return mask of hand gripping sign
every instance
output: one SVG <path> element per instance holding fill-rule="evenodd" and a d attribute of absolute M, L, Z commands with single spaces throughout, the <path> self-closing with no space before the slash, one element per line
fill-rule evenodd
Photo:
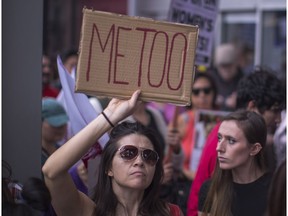
<path fill-rule="evenodd" d="M 79 59 L 77 71 L 77 75 L 76 92 L 81 92 L 89 95 L 113 97 L 128 99 L 136 89 L 141 89 L 141 94 L 140 99 L 144 101 L 153 101 L 185 105 L 191 104 L 191 89 L 194 73 L 194 61 L 198 35 L 198 27 L 184 24 L 179 24 L 153 20 L 148 18 L 133 17 L 105 12 L 95 11 L 87 9 L 83 9 L 83 17 Z"/>

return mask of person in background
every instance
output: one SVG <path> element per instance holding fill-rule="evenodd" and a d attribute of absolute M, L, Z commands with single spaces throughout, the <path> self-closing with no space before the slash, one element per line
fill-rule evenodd
<path fill-rule="evenodd" d="M 51 201 L 51 197 L 50 193 L 43 180 L 35 177 L 30 177 L 22 184 L 17 181 L 18 180 L 13 179 L 11 166 L 7 162 L 3 160 L 2 163 L 2 216 L 41 216 L 45 215 L 50 216 L 49 212 L 49 208 Z"/>
<path fill-rule="evenodd" d="M 46 55 L 44 54 L 42 57 L 42 98 L 49 97 L 57 98 L 55 97 L 57 97 L 59 93 L 59 89 L 55 88 L 51 83 L 52 82 L 53 74 L 51 67 L 51 62 L 50 58 Z"/>
<path fill-rule="evenodd" d="M 78 61 L 78 55 L 77 50 L 73 49 L 69 49 L 61 55 L 61 59 L 64 67 L 65 69 L 75 81 L 76 78 L 76 69 Z M 69 109 L 69 107 L 67 107 L 67 97 L 67 95 L 65 100 L 65 97 L 63 87 L 58 73 L 57 79 L 55 82 L 59 89 L 61 89 L 57 97 L 57 101 L 61 103 L 61 104 L 67 112 Z M 71 124 L 72 124 L 69 120 L 67 123 L 67 132 L 65 136 L 60 142 L 59 140 L 59 145 L 62 145 L 69 139 L 74 135 L 73 130 Z"/>
<path fill-rule="evenodd" d="M 184 112 L 180 114 L 177 120 L 177 128 L 180 134 L 182 148 L 184 152 L 184 163 L 182 169 L 183 173 L 188 179 L 192 181 L 194 179 L 195 173 L 191 171 L 189 167 L 193 149 L 194 147 L 194 135 L 195 117 L 196 113 L 199 109 L 212 110 L 217 109 L 216 105 L 216 101 L 217 89 L 215 84 L 211 76 L 205 72 L 197 72 L 195 76 L 192 88 L 191 102 L 191 108 Z"/>
<path fill-rule="evenodd" d="M 42 146 L 41 162 L 42 166 L 43 166 L 49 156 L 55 152 L 59 147 L 58 141 L 60 141 L 65 136 L 67 127 L 67 123 L 69 120 L 68 116 L 64 108 L 56 99 L 52 98 L 45 98 L 43 99 L 42 100 L 42 142 L 41 146 Z"/>
<path fill-rule="evenodd" d="M 62 140 L 66 133 L 67 125 L 69 118 L 63 106 L 56 100 L 52 98 L 46 98 L 42 100 L 42 146 L 41 161 L 42 167 L 46 161 L 60 146 L 58 143 L 61 139 Z M 88 193 L 87 185 L 87 181 L 88 175 L 87 170 L 81 159 L 80 161 L 75 164 L 69 171 L 78 189 L 84 193 Z"/>
<path fill-rule="evenodd" d="M 287 184 L 286 177 L 286 158 L 285 160 L 281 162 L 280 166 L 279 166 L 274 174 L 271 185 L 270 186 L 268 200 L 267 208 L 265 216 L 286 216 L 286 203 L 287 205 L 286 198 L 286 182 Z"/>
<path fill-rule="evenodd" d="M 245 76 L 249 74 L 253 71 L 254 59 L 254 47 L 245 42 L 238 42 L 235 44 L 237 53 L 238 65 Z"/>
<path fill-rule="evenodd" d="M 220 125 L 218 132 L 217 157 L 216 167 L 211 180 L 205 181 L 200 190 L 199 197 L 198 216 L 208 215 L 213 216 L 228 216 L 232 215 L 247 216 L 263 215 L 266 208 L 269 186 L 272 178 L 272 174 L 267 172 L 264 160 L 264 149 L 266 144 L 267 128 L 264 120 L 262 116 L 252 111 L 241 110 L 229 114 L 225 117 Z"/>
<path fill-rule="evenodd" d="M 78 51 L 74 49 L 71 49 L 67 51 L 60 57 L 62 57 L 62 61 L 64 66 L 71 75 L 73 69 L 77 67 L 78 61 Z"/>
<path fill-rule="evenodd" d="M 76 76 L 76 70 L 78 62 L 78 54 L 77 50 L 71 48 L 71 49 L 68 50 L 62 53 L 64 54 L 60 55 L 62 62 L 66 70 L 71 76 L 73 78 L 77 77 Z M 61 101 L 63 96 L 62 85 L 59 76 L 59 74 L 55 63 L 55 69 L 53 75 L 54 75 L 51 84 L 53 86 L 57 89 L 58 89 L 59 93 L 57 98 L 60 98 Z M 55 60 L 56 62 L 56 59 Z"/>
<path fill-rule="evenodd" d="M 100 115 L 89 124 L 49 157 L 42 169 L 46 184 L 51 192 L 53 206 L 59 215 L 133 215 L 183 215 L 178 207 L 162 201 L 158 196 L 159 190 L 163 175 L 163 169 L 162 165 L 163 155 L 158 139 L 151 130 L 139 123 L 135 123 L 123 122 L 118 125 L 116 124 L 131 115 L 140 101 L 137 102 L 140 90 L 134 92 L 130 100 L 125 101 L 116 99 L 112 99 L 109 104 Z M 93 200 L 77 190 L 68 173 L 69 168 L 79 160 L 104 133 L 112 129 L 110 135 L 110 139 L 103 150 L 100 165 L 99 175 Z"/>
<path fill-rule="evenodd" d="M 282 109 L 284 108 L 285 103 L 285 91 L 279 79 L 274 75 L 258 66 L 251 74 L 241 79 L 237 88 L 237 109 L 245 109 L 250 111 L 254 111 L 262 115 L 265 121 L 267 128 L 279 123 Z M 187 216 L 196 216 L 198 212 L 198 194 L 201 186 L 205 180 L 210 179 L 216 165 L 216 159 L 217 157 L 216 150 L 218 139 L 218 130 L 220 125 L 218 123 L 208 136 L 202 154 L 195 178 L 191 187 L 187 207 Z M 273 147 L 273 145 L 267 142 L 266 151 L 270 154 L 274 152 L 269 147 L 269 145 Z M 268 164 L 269 170 L 271 170 L 271 161 L 266 160 Z"/>
<path fill-rule="evenodd" d="M 42 168 L 46 161 L 60 146 L 59 143 L 65 136 L 67 132 L 67 123 L 69 122 L 69 118 L 63 106 L 56 99 L 52 98 L 43 98 L 42 101 L 42 132 L 41 155 L 41 166 Z M 87 170 L 82 161 L 80 160 L 72 166 L 69 170 L 69 174 L 71 175 L 72 179 L 78 190 L 88 195 L 88 184 L 87 186 L 88 179 L 88 175 Z M 53 208 L 50 206 L 49 210 L 47 214 L 50 216 L 55 216 L 56 214 Z"/>
<path fill-rule="evenodd" d="M 236 103 L 237 85 L 239 81 L 244 75 L 240 68 L 238 64 L 238 53 L 235 46 L 232 44 L 220 44 L 216 49 L 214 55 L 214 68 L 210 69 L 209 72 L 212 76 L 216 84 L 218 90 L 216 103 L 221 111 L 233 111 L 236 107 Z"/>
<path fill-rule="evenodd" d="M 50 216 L 49 211 L 49 207 L 51 202 L 51 198 L 50 193 L 43 180 L 35 177 L 30 177 L 23 185 L 20 192 L 22 197 L 21 202 L 14 202 L 10 197 L 12 193 L 7 186 L 5 181 L 3 182 L 2 187 L 2 215 L 5 216 L 43 216 L 45 215 Z"/>

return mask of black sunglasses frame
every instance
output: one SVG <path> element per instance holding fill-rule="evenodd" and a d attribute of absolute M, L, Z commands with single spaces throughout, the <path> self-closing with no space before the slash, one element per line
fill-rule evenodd
<path fill-rule="evenodd" d="M 210 87 L 206 87 L 204 88 L 198 88 L 192 89 L 192 94 L 196 96 L 198 96 L 199 95 L 201 91 L 206 95 L 210 94 L 212 90 L 212 88 Z"/>

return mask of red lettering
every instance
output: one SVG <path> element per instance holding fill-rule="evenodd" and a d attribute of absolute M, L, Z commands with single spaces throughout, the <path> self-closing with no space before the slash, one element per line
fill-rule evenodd
<path fill-rule="evenodd" d="M 136 30 L 143 31 L 144 33 L 142 46 L 140 58 L 139 70 L 138 79 L 138 87 L 142 86 L 141 85 L 142 69 L 143 54 L 146 40 L 147 32 L 156 32 L 156 30 L 154 29 L 145 28 L 141 28 L 137 27 Z"/>
<path fill-rule="evenodd" d="M 116 45 L 115 57 L 114 72 L 114 79 L 113 83 L 118 84 L 123 84 L 127 85 L 129 84 L 128 82 L 120 81 L 116 81 L 117 64 L 117 57 L 124 57 L 124 55 L 119 53 L 118 52 L 118 46 L 119 40 L 120 30 L 130 31 L 132 30 L 131 28 L 119 27 L 117 29 Z"/>
<path fill-rule="evenodd" d="M 149 85 L 153 87 L 157 87 L 157 88 L 161 86 L 163 82 L 165 74 L 166 69 L 166 65 L 168 49 L 168 35 L 167 33 L 162 31 L 158 31 L 154 36 L 151 48 L 149 61 L 148 66 L 148 72 L 147 77 L 148 75 L 148 81 Z M 156 39 L 156 38 L 158 34 L 164 34 L 166 42 L 166 49 L 164 61 L 162 77 L 161 78 L 159 84 L 152 84 L 150 77 L 150 69 L 152 57 L 154 46 Z M 154 73 L 155 74 L 159 73 L 158 72 Z"/>
<path fill-rule="evenodd" d="M 169 89 L 174 91 L 179 90 L 183 83 L 187 53 L 188 42 L 185 34 L 179 32 L 174 34 L 170 43 L 168 32 L 162 31 L 157 31 L 156 29 L 146 28 L 137 27 L 135 30 L 143 32 L 143 38 L 139 62 L 138 87 L 141 87 L 143 68 L 142 70 L 145 49 L 147 45 L 147 37 L 150 32 L 154 33 L 150 51 L 149 59 L 147 67 L 147 78 L 148 84 L 152 87 L 158 88 L 162 86 L 166 75 L 167 85 Z M 93 23 L 89 49 L 88 60 L 86 75 L 86 81 L 89 81 L 93 51 L 93 46 L 95 42 L 94 36 L 97 37 L 98 42 L 102 53 L 109 52 L 109 49 L 107 52 L 107 47 L 110 48 L 109 70 L 108 73 L 108 84 L 111 83 L 111 77 L 114 84 L 129 85 L 129 82 L 123 80 L 119 80 L 119 77 L 124 77 L 119 75 L 117 80 L 117 67 L 119 63 L 119 58 L 125 58 L 125 54 L 121 53 L 119 43 L 123 42 L 127 42 L 124 32 L 131 31 L 132 28 L 120 26 L 117 27 L 117 34 L 115 38 L 115 24 L 112 24 L 108 34 L 102 38 L 100 36 L 100 31 L 96 24 Z M 179 83 L 172 85 L 170 78 L 170 73 L 172 58 L 178 58 L 180 54 L 182 59 L 180 71 L 178 71 L 179 75 Z M 153 65 L 153 61 L 157 60 L 157 66 L 160 60 L 157 51 L 159 51 L 157 45 L 160 44 L 161 52 L 161 56 L 163 60 L 163 66 L 162 73 L 159 78 L 160 79 L 155 81 L 153 74 L 159 74 L 160 71 L 154 71 Z M 182 46 L 179 43 L 183 45 L 182 52 L 179 54 L 178 50 L 175 50 L 174 45 L 177 44 L 177 47 Z M 114 41 L 115 43 L 115 52 L 114 61 L 112 62 L 114 47 Z M 114 63 L 114 71 L 113 76 L 111 73 L 113 63 Z M 111 46 L 107 45 L 111 40 Z M 101 58 L 101 56 L 97 56 L 97 58 Z M 166 53 L 162 56 L 162 54 Z"/>
<path fill-rule="evenodd" d="M 110 53 L 109 68 L 108 83 L 110 83 L 110 77 L 111 69 L 112 57 L 113 49 L 114 39 L 115 25 L 114 23 L 111 27 L 108 35 L 105 42 L 105 45 L 103 46 L 98 29 L 97 25 L 94 23 L 93 23 L 91 39 L 90 40 L 89 52 L 88 61 L 87 69 L 86 74 L 86 81 L 89 81 L 90 69 L 91 60 L 92 54 L 92 49 L 94 37 L 94 31 L 96 31 L 99 42 L 102 52 L 104 52 L 106 48 L 108 41 L 108 40 L 112 34 L 112 36 L 111 48 Z"/>
<path fill-rule="evenodd" d="M 167 80 L 168 88 L 171 90 L 178 90 L 181 86 L 183 82 L 184 76 L 184 72 L 186 60 L 187 48 L 187 40 L 186 36 L 182 33 L 175 33 L 172 39 L 171 45 L 169 58 L 168 65 Z M 183 36 L 184 40 L 185 43 L 184 48 L 182 51 L 183 54 L 184 52 L 184 56 L 182 53 L 182 67 L 180 81 L 177 87 L 175 88 L 172 87 L 169 81 L 170 66 L 171 62 L 171 58 L 173 50 L 174 43 L 175 39 L 178 35 L 181 36 Z"/>

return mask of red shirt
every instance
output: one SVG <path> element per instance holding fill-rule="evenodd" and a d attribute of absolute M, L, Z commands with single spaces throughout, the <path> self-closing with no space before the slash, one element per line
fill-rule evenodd
<path fill-rule="evenodd" d="M 187 216 L 197 216 L 198 214 L 198 194 L 200 189 L 203 182 L 211 177 L 214 171 L 216 164 L 217 156 L 216 147 L 217 149 L 218 137 L 218 130 L 220 126 L 220 123 L 213 128 L 208 137 L 204 148 L 201 157 L 195 178 L 193 181 L 190 192 L 187 205 Z"/>
<path fill-rule="evenodd" d="M 43 87 L 42 91 L 42 95 L 43 99 L 45 97 L 51 97 L 56 98 L 58 96 L 59 92 L 59 90 L 48 85 L 44 86 Z"/>

